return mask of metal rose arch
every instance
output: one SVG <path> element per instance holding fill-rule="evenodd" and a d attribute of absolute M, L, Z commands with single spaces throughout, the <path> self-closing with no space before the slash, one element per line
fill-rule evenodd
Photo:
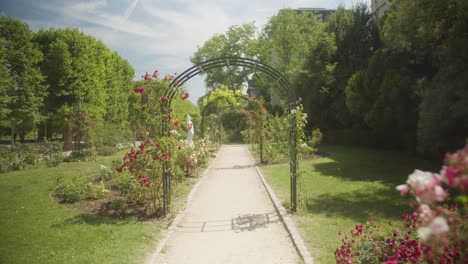
<path fill-rule="evenodd" d="M 170 109 L 172 100 L 179 90 L 179 88 L 196 75 L 202 74 L 216 68 L 227 67 L 241 67 L 248 68 L 265 73 L 275 80 L 281 89 L 288 97 L 288 106 L 291 111 L 295 106 L 296 99 L 291 88 L 291 86 L 287 78 L 276 69 L 262 62 L 252 59 L 240 57 L 220 57 L 218 58 L 210 59 L 194 65 L 183 72 L 173 79 L 165 95 L 168 100 L 162 105 L 164 112 Z M 297 128 L 292 118 L 291 125 L 289 141 L 290 141 L 290 158 L 289 162 L 290 166 L 290 198 L 292 211 L 296 211 L 297 205 L 297 166 L 298 160 L 297 145 Z M 163 167 L 163 190 L 164 200 L 163 198 L 164 214 L 168 211 L 170 203 L 170 169 L 169 162 L 165 160 Z M 167 131 L 167 122 L 161 119 L 162 131 Z"/>

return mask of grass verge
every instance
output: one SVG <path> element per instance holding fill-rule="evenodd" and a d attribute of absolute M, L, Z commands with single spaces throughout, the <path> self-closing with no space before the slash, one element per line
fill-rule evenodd
<path fill-rule="evenodd" d="M 302 195 L 304 203 L 292 217 L 296 224 L 316 263 L 335 263 L 334 254 L 335 249 L 340 245 L 340 231 L 346 234 L 359 223 L 365 223 L 368 218 L 373 217 L 382 223 L 383 228 L 387 227 L 386 222 L 391 221 L 397 225 L 401 224 L 401 217 L 402 213 L 411 211 L 405 199 L 400 197 L 394 186 L 405 182 L 408 175 L 416 168 L 433 171 L 437 168 L 439 164 L 431 164 L 403 153 L 365 149 L 346 146 L 324 145 L 320 150 L 329 154 L 327 157 L 303 161 L 302 167 L 304 183 L 303 187 L 304 191 Z M 289 164 L 279 164 L 275 165 L 262 166 L 261 169 L 269 183 L 283 203 L 284 207 L 289 207 L 290 192 L 289 169 Z"/>
<path fill-rule="evenodd" d="M 155 247 L 171 217 L 164 219 L 140 221 L 135 218 L 115 218 L 81 212 L 69 205 L 57 203 L 51 193 L 56 181 L 60 176 L 73 177 L 85 177 L 99 172 L 101 164 L 109 165 L 113 159 L 121 158 L 121 153 L 108 157 L 101 157 L 94 161 L 63 163 L 54 168 L 41 167 L 0 174 L 0 263 L 142 263 Z M 173 205 L 173 213 L 181 206 L 196 179 L 190 179 L 177 185 Z"/>

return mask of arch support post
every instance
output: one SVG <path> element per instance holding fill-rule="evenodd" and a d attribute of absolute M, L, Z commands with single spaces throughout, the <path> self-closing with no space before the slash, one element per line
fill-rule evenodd
<path fill-rule="evenodd" d="M 163 162 L 162 171 L 162 178 L 163 198 L 162 196 L 163 202 L 163 215 L 165 218 L 168 212 L 169 212 L 170 206 L 170 165 L 169 160 L 172 156 L 170 154 L 168 160 L 164 160 Z M 165 135 L 169 136 L 169 130 L 168 132 L 167 122 L 164 116 L 164 114 L 161 118 L 161 128 L 160 135 Z M 168 107 L 166 103 L 161 105 L 161 110 L 163 113 L 167 112 Z"/>
<path fill-rule="evenodd" d="M 290 122 L 290 155 L 290 204 L 292 212 L 296 212 L 297 208 L 297 162 L 298 157 L 297 148 L 297 124 L 295 115 L 292 115 Z"/>

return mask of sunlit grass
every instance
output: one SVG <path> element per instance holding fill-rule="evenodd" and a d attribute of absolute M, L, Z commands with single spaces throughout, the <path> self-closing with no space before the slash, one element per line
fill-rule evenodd
<path fill-rule="evenodd" d="M 335 263 L 334 254 L 335 249 L 340 245 L 339 230 L 347 234 L 357 223 L 365 223 L 369 217 L 375 217 L 385 226 L 388 221 L 401 222 L 401 214 L 410 210 L 405 199 L 401 198 L 395 188 L 397 184 L 404 183 L 408 175 L 416 168 L 428 170 L 434 170 L 439 164 L 431 164 L 410 156 L 403 153 L 373 150 L 331 145 L 325 145 L 320 150 L 329 154 L 328 157 L 304 161 L 302 165 L 306 202 L 293 217 L 316 263 Z M 287 208 L 289 205 L 290 193 L 289 164 L 279 164 L 260 167 L 269 183 Z"/>
<path fill-rule="evenodd" d="M 85 162 L 63 163 L 55 168 L 49 168 L 43 167 L 0 174 L 0 263 L 142 263 L 147 255 L 155 246 L 160 236 L 161 227 L 164 222 L 152 221 L 140 221 L 136 219 L 119 219 L 87 214 L 71 208 L 70 206 L 57 203 L 51 195 L 51 190 L 57 178 L 61 176 L 70 177 L 82 177 L 99 172 L 99 164 L 109 164 L 113 157 L 100 158 L 96 161 Z"/>

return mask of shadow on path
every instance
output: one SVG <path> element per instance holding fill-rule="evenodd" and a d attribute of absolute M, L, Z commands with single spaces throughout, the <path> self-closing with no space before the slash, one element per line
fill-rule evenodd
<path fill-rule="evenodd" d="M 190 233 L 217 232 L 232 231 L 237 232 L 251 231 L 255 230 L 259 228 L 267 228 L 271 224 L 275 224 L 281 222 L 276 212 L 265 213 L 261 214 L 248 214 L 240 215 L 236 217 L 231 217 L 231 219 L 221 220 L 200 221 L 192 222 L 185 222 L 179 225 L 177 232 Z"/>

